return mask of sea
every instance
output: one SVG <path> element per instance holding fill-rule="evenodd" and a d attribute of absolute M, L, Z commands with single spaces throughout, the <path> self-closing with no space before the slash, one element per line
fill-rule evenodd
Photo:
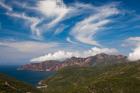
<path fill-rule="evenodd" d="M 18 80 L 23 81 L 32 85 L 36 86 L 38 83 L 40 81 L 44 79 L 46 79 L 54 75 L 55 72 L 48 71 L 40 72 L 34 71 L 30 71 L 18 70 L 16 69 L 20 66 L 0 66 L 0 73 L 2 73 L 15 78 Z"/>

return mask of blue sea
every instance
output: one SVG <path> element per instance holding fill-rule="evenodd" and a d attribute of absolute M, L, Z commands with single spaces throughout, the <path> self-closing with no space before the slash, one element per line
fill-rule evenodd
<path fill-rule="evenodd" d="M 17 79 L 18 80 L 25 81 L 23 82 L 29 83 L 35 86 L 36 85 L 37 85 L 40 80 L 46 79 L 51 76 L 54 75 L 54 72 L 48 72 L 50 71 L 46 72 L 48 71 L 44 72 L 46 71 L 42 72 L 28 71 L 17 70 L 18 66 L 0 66 L 0 73 L 2 73 L 8 75 Z"/>

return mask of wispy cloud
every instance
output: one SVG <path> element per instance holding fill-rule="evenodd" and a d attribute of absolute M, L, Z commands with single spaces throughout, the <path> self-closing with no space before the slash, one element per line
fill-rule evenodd
<path fill-rule="evenodd" d="M 25 9 L 29 11 L 29 10 L 32 11 L 36 11 L 38 9 L 34 6 L 30 6 L 30 5 L 31 4 L 26 1 L 21 3 L 19 0 L 14 0 L 12 3 L 16 6 L 20 8 L 21 8 Z"/>
<path fill-rule="evenodd" d="M 107 18 L 109 17 L 119 13 L 120 12 L 117 8 L 117 4 L 115 3 L 108 4 L 103 6 L 95 6 L 90 4 L 78 3 L 73 4 L 69 5 L 69 6 L 64 3 L 63 0 L 40 0 L 36 2 L 36 5 L 30 6 L 26 3 L 25 3 L 22 5 L 17 1 L 13 3 L 19 7 L 20 6 L 22 7 L 20 8 L 25 8 L 29 10 L 32 9 L 37 13 L 41 16 L 40 17 L 36 16 L 30 16 L 25 12 L 19 13 L 12 10 L 12 6 L 10 6 L 6 4 L 3 2 L 0 3 L 0 5 L 8 10 L 6 14 L 9 16 L 17 18 L 24 19 L 29 25 L 33 35 L 37 36 L 38 39 L 42 39 L 43 38 L 43 34 L 47 32 L 44 31 L 49 31 L 54 27 L 60 22 L 79 15 L 86 15 L 84 16 L 91 15 L 77 23 L 75 21 L 76 25 L 73 28 L 71 33 L 72 35 L 76 40 L 81 42 L 93 45 L 99 45 L 97 41 L 93 40 L 93 37 L 97 31 L 101 29 L 107 24 L 111 22 L 111 21 L 112 20 Z M 54 31 L 54 34 L 58 34 L 63 31 L 65 27 L 61 27 L 65 25 L 61 24 L 63 25 L 59 25 L 58 29 Z M 51 21 L 49 21 L 45 22 L 46 19 Z M 72 34 L 76 34 L 78 36 L 75 36 Z"/>
<path fill-rule="evenodd" d="M 126 40 L 129 41 L 131 41 L 140 42 L 140 37 L 130 37 Z"/>
<path fill-rule="evenodd" d="M 58 43 L 53 42 L 49 43 L 42 42 L 32 41 L 11 41 L 13 42 L 9 41 L 1 41 L 0 44 L 0 46 L 5 46 L 18 50 L 19 52 L 28 53 L 36 52 L 36 51 L 40 52 L 46 50 L 44 49 L 52 48 L 58 46 Z"/>
<path fill-rule="evenodd" d="M 30 28 L 32 32 L 32 34 L 38 36 L 40 38 L 42 38 L 41 30 L 36 26 L 43 20 L 41 19 L 36 17 L 32 17 L 27 15 L 24 13 L 8 12 L 7 11 L 6 15 L 17 18 L 24 20 L 26 20 L 24 21 L 30 25 Z"/>
<path fill-rule="evenodd" d="M 112 19 L 107 18 L 118 14 L 119 14 L 120 11 L 118 10 L 114 4 L 113 5 L 111 4 L 108 5 L 94 8 L 92 8 L 96 10 L 96 12 L 92 14 L 91 15 L 90 17 L 86 18 L 83 20 L 77 23 L 76 24 L 72 29 L 71 35 L 77 40 L 83 43 L 93 45 L 100 46 L 100 45 L 97 41 L 93 39 L 94 36 L 97 32 L 98 31 L 102 30 L 104 27 L 106 25 L 112 21 Z"/>
<path fill-rule="evenodd" d="M 4 3 L 4 0 L 0 1 L 0 6 L 4 8 L 9 11 L 12 11 L 13 10 L 11 6 Z"/>
<path fill-rule="evenodd" d="M 28 63 L 30 59 L 40 55 L 48 53 L 49 49 L 50 50 L 52 49 L 50 48 L 57 47 L 57 44 L 55 43 L 46 43 L 48 44 L 38 42 L 26 41 L 22 42 L 24 41 L 3 41 L 5 42 L 0 41 L 0 52 L 1 50 L 0 56 L 0 60 L 1 60 L 0 64 L 5 65 L 5 64 L 8 65 L 6 64 L 10 65 Z"/>
<path fill-rule="evenodd" d="M 9 40 L 11 41 L 7 40 L 2 40 L 4 41 L 0 41 L 0 52 L 1 50 L 0 57 L 1 61 L 0 64 L 7 64 L 8 61 L 8 64 L 16 64 L 14 63 L 19 64 L 28 63 L 31 58 L 39 56 L 43 54 L 45 54 L 52 51 L 56 51 L 55 50 L 59 45 L 58 43 L 54 42 L 49 42 L 45 43 L 47 42 L 30 41 L 23 41 Z M 51 49 L 54 48 L 54 50 Z"/>
<path fill-rule="evenodd" d="M 36 26 L 43 20 L 37 17 L 32 16 L 28 16 L 25 12 L 18 13 L 20 12 L 15 12 L 12 7 L 12 4 L 11 6 L 1 1 L 0 2 L 0 6 L 6 9 L 7 11 L 5 14 L 11 17 L 13 17 L 17 19 L 21 19 L 26 21 L 23 21 L 27 23 L 25 24 L 29 24 L 31 30 L 33 35 L 35 35 L 39 37 L 38 39 L 42 38 L 41 32 L 39 28 Z M 36 10 L 36 8 L 35 7 L 31 7 L 26 5 L 26 8 L 31 9 L 29 8 Z M 21 4 L 17 2 L 13 2 L 15 3 L 17 3 L 15 4 L 19 6 L 19 4 L 21 8 Z M 24 6 L 23 7 L 24 9 Z"/>
<path fill-rule="evenodd" d="M 72 44 L 78 44 L 78 42 L 76 42 L 72 41 L 70 37 L 68 37 L 67 36 L 66 41 Z"/>
<path fill-rule="evenodd" d="M 0 46 L 5 46 L 11 49 L 11 48 L 23 53 L 37 53 L 38 55 L 37 51 L 42 52 L 52 50 L 48 48 L 50 47 L 51 49 L 54 45 L 58 48 L 52 49 L 54 53 L 51 53 L 39 58 L 48 59 L 59 59 L 59 54 L 61 59 L 65 58 L 64 55 L 67 57 L 75 56 L 84 57 L 85 55 L 89 56 L 94 55 L 94 51 L 96 55 L 97 54 L 96 50 L 100 51 L 98 53 L 105 51 L 109 52 L 110 48 L 98 48 L 96 47 L 92 49 L 90 49 L 93 45 L 96 46 L 101 47 L 105 46 L 101 43 L 104 41 L 110 41 L 108 40 L 100 40 L 97 35 L 101 32 L 106 38 L 110 34 L 111 34 L 118 37 L 128 36 L 128 30 L 133 29 L 131 25 L 135 22 L 139 27 L 138 17 L 136 17 L 132 15 L 130 15 L 134 13 L 129 13 L 129 17 L 127 14 L 127 18 L 123 18 L 126 17 L 122 12 L 119 3 L 106 3 L 101 5 L 97 5 L 85 3 L 78 2 L 69 4 L 65 4 L 63 0 L 38 0 L 33 4 L 29 4 L 29 2 L 25 1 L 25 3 L 21 3 L 19 0 L 15 0 L 11 3 L 3 2 L 6 0 L 1 0 L 0 3 L 0 7 L 4 8 L 4 10 L 6 10 L 5 14 L 13 20 L 18 20 L 22 22 L 28 27 L 32 34 L 28 34 L 33 38 L 40 39 L 37 43 L 37 41 L 32 41 L 10 42 L 12 41 L 6 42 L 0 42 Z M 139 51 L 140 41 L 140 37 L 131 37 L 126 40 L 127 43 L 130 42 L 129 45 L 133 46 L 133 49 L 129 56 L 132 59 L 139 59 L 139 53 L 136 51 Z M 59 43 L 64 43 L 61 45 L 61 48 L 57 46 L 57 43 L 51 43 L 47 42 L 47 44 L 45 41 L 51 41 L 51 39 Z M 83 49 L 88 49 L 82 52 L 75 52 L 75 50 L 78 50 L 78 46 L 79 47 Z M 117 37 L 114 41 L 114 37 L 112 35 L 114 42 L 118 40 L 122 41 L 121 40 L 122 38 L 118 39 Z M 72 51 L 68 51 L 70 48 L 74 50 Z M 116 51 L 115 49 L 111 49 L 111 51 Z M 53 38 L 49 39 L 51 38 L 48 36 L 53 36 Z M 54 52 L 58 50 L 61 50 L 57 52 Z M 13 8 L 15 8 L 16 6 L 17 10 Z M 65 48 L 67 50 L 62 50 Z M 5 33 L 7 32 L 2 31 Z M 19 34 L 20 32 L 17 31 Z M 70 46 L 66 45 L 69 44 Z M 42 55 L 41 52 L 40 55 Z M 111 33 L 114 32 L 113 34 Z M 57 40 L 59 39 L 60 41 Z M 91 51 L 90 53 L 88 52 Z"/>
<path fill-rule="evenodd" d="M 65 29 L 69 27 L 69 25 L 60 24 L 60 26 L 54 31 L 54 35 L 56 35 L 62 33 Z"/>
<path fill-rule="evenodd" d="M 48 27 L 49 28 L 53 26 L 62 20 L 69 11 L 69 8 L 64 4 L 63 0 L 42 0 L 44 1 L 39 1 L 37 5 L 38 10 L 47 17 L 52 18 L 54 19 L 47 25 Z"/>
<path fill-rule="evenodd" d="M 128 46 L 135 47 L 140 45 L 140 37 L 130 37 L 126 39 L 122 45 L 122 46 L 127 47 Z"/>

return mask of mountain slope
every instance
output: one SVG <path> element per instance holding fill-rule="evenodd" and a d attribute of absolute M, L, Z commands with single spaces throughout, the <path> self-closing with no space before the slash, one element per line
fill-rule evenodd
<path fill-rule="evenodd" d="M 43 84 L 47 84 L 49 86 L 45 89 L 46 93 L 140 93 L 140 62 L 134 62 L 132 63 L 122 63 L 108 66 L 104 66 L 100 67 L 101 66 L 89 67 L 69 67 L 59 70 L 57 74 L 53 77 L 49 79 L 45 80 L 44 80 Z"/>
<path fill-rule="evenodd" d="M 20 67 L 19 69 L 21 70 L 25 70 L 40 71 L 56 71 L 65 67 L 71 66 L 75 66 L 84 67 L 93 66 L 101 64 L 103 65 L 105 64 L 109 65 L 107 64 L 112 64 L 121 63 L 128 62 L 127 58 L 125 57 L 127 56 L 119 55 L 110 55 L 102 53 L 97 55 L 84 58 L 80 58 L 74 57 L 67 59 L 63 61 L 53 60 L 43 61 L 45 62 L 34 63 L 26 64 Z"/>
<path fill-rule="evenodd" d="M 0 93 L 42 93 L 37 89 L 35 88 L 30 85 L 26 84 L 27 83 L 22 82 L 10 77 L 3 74 L 0 74 Z"/>

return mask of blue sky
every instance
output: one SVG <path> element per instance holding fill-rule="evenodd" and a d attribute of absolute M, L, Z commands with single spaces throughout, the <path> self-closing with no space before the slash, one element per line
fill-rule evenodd
<path fill-rule="evenodd" d="M 0 64 L 20 64 L 27 63 L 31 61 L 40 61 L 56 59 L 61 59 L 68 58 L 73 56 L 82 57 L 91 56 L 100 53 L 104 52 L 110 54 L 121 54 L 128 55 L 129 59 L 136 60 L 140 59 L 140 11 L 139 0 L 131 1 L 133 0 L 0 0 L 0 60 Z"/>

